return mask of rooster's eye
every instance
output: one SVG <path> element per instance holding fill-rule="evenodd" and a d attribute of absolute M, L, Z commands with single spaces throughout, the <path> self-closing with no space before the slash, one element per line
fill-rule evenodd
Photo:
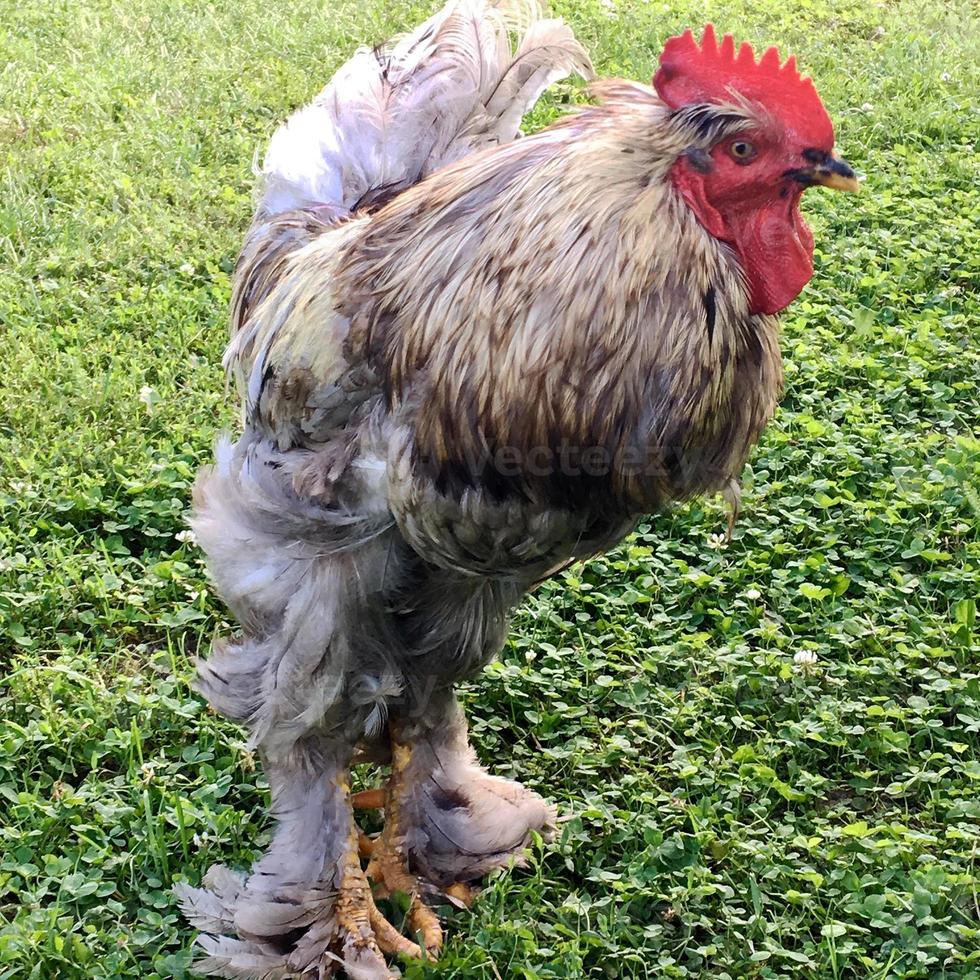
<path fill-rule="evenodd" d="M 738 163 L 744 164 L 749 162 L 756 157 L 756 147 L 752 143 L 742 140 L 737 140 L 730 145 L 729 152 L 733 159 Z"/>

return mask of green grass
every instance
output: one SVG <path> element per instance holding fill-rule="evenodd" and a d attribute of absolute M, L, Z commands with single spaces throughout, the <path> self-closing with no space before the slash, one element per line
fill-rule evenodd
<path fill-rule="evenodd" d="M 656 517 L 614 554 L 564 574 L 526 602 L 503 657 L 465 691 L 481 757 L 557 800 L 567 818 L 557 844 L 539 849 L 530 869 L 496 878 L 471 913 L 450 914 L 451 942 L 437 967 L 404 966 L 407 977 L 967 978 L 980 976 L 980 625 L 975 621 L 980 573 L 980 360 L 977 14 L 967 1 L 741 0 L 612 3 L 569 0 L 558 5 L 591 49 L 600 72 L 648 79 L 665 36 L 711 17 L 721 28 L 798 53 L 838 123 L 840 150 L 868 179 L 860 197 L 811 193 L 806 201 L 818 242 L 815 279 L 785 318 L 786 399 L 748 471 L 744 513 L 730 547 L 717 547 L 725 516 L 714 500 Z M 219 371 L 231 266 L 250 214 L 251 160 L 279 120 L 317 89 L 355 45 L 412 25 L 431 9 L 421 2 L 0 0 L 0 747 L 0 978 L 183 977 L 191 938 L 170 897 L 170 884 L 219 860 L 244 867 L 266 838 L 265 789 L 240 730 L 209 715 L 188 688 L 189 657 L 227 624 L 192 544 L 178 540 L 193 473 L 235 414 Z M 539 125 L 582 92 L 569 82 L 534 117 Z"/>

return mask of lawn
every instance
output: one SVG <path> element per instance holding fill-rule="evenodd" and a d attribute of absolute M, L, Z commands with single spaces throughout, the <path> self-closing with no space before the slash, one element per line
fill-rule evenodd
<path fill-rule="evenodd" d="M 464 691 L 482 759 L 555 799 L 566 819 L 557 843 L 537 849 L 530 868 L 493 879 L 471 913 L 446 911 L 452 938 L 438 966 L 402 965 L 407 977 L 980 978 L 980 439 L 980 215 L 977 164 L 980 20 L 970 2 L 568 0 L 557 5 L 593 53 L 599 73 L 649 79 L 664 37 L 707 19 L 752 41 L 796 52 L 837 121 L 840 152 L 867 178 L 860 197 L 813 192 L 805 200 L 818 243 L 814 281 L 784 318 L 785 401 L 747 470 L 743 514 L 726 548 L 722 505 L 710 500 L 652 518 L 616 552 L 564 573 L 525 602 L 503 656 Z M 246 867 L 268 834 L 263 777 L 238 728 L 214 718 L 189 689 L 190 657 L 229 625 L 183 526 L 193 474 L 236 412 L 220 373 L 231 267 L 250 215 L 252 158 L 287 112 L 310 97 L 356 45 L 413 25 L 433 8 L 417 1 L 0 0 L 0 797 L 0 978 L 183 978 L 193 933 L 181 922 L 169 888 L 218 861 Z M 585 94 L 568 81 L 533 116 L 535 126 Z"/>

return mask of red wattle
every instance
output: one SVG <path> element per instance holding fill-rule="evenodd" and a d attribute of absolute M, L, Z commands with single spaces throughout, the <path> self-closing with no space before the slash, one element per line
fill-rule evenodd
<path fill-rule="evenodd" d="M 730 222 L 734 246 L 745 271 L 750 291 L 750 310 L 754 313 L 775 314 L 786 308 L 802 291 L 812 276 L 813 236 L 795 205 L 788 214 L 782 209 L 761 209 Z"/>

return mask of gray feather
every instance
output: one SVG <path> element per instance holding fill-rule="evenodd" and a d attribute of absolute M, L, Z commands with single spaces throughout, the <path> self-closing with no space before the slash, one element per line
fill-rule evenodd
<path fill-rule="evenodd" d="M 230 980 L 285 980 L 296 975 L 287 967 L 285 957 L 272 946 L 249 941 L 243 941 L 221 936 L 200 935 L 197 939 L 197 943 L 207 955 L 196 960 L 192 966 L 198 974 L 226 978 Z"/>

